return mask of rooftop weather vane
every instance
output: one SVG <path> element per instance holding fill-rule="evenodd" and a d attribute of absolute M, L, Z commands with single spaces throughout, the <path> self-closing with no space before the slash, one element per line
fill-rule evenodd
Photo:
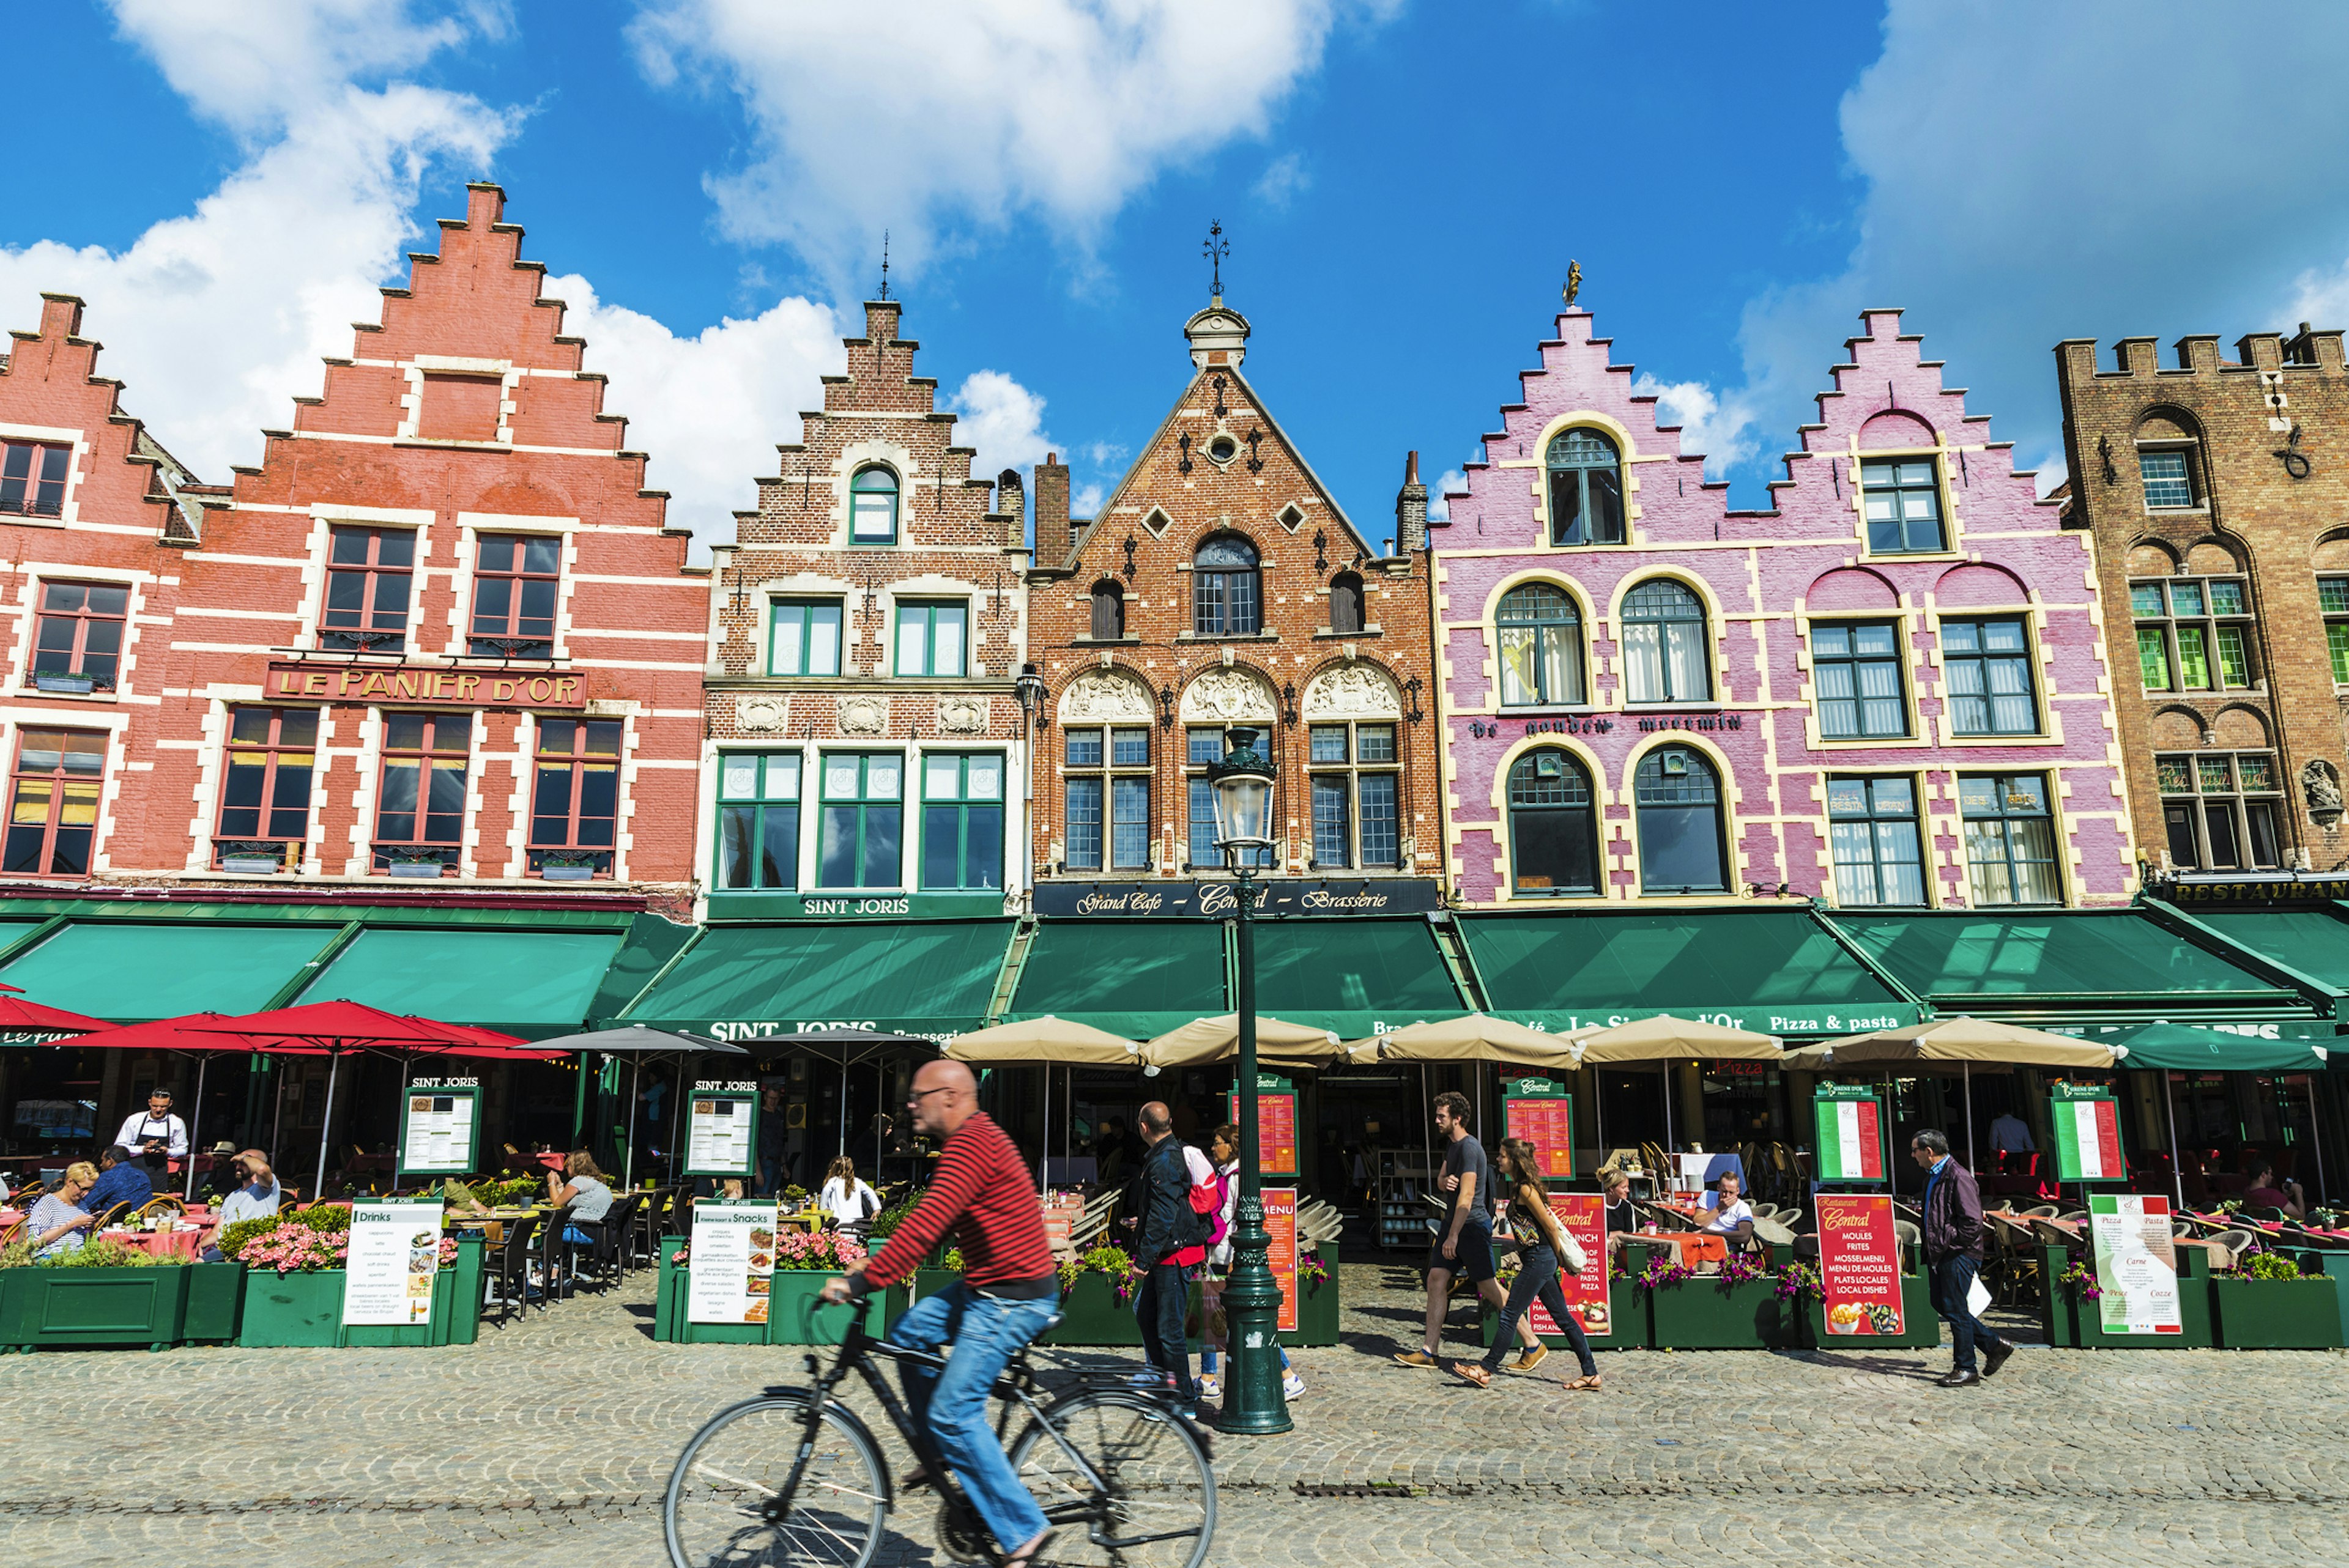
<path fill-rule="evenodd" d="M 1220 273 L 1220 262 L 1227 256 L 1229 249 L 1228 241 L 1224 239 L 1219 221 L 1211 222 L 1210 233 L 1202 252 L 1210 262 L 1213 269 L 1211 289 L 1212 295 L 1219 300 L 1221 294 Z"/>
<path fill-rule="evenodd" d="M 1564 290 L 1564 300 L 1567 306 L 1571 308 L 1576 301 L 1581 283 L 1582 273 L 1578 261 L 1570 260 L 1568 272 Z"/>
<path fill-rule="evenodd" d="M 889 270 L 888 247 L 889 236 L 888 231 L 885 229 L 884 244 L 884 258 L 882 263 L 879 298 L 885 302 L 889 297 L 888 273 Z"/>

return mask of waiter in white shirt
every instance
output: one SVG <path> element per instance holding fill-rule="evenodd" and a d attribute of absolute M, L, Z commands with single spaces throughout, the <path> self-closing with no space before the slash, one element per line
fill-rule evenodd
<path fill-rule="evenodd" d="M 182 1119 L 171 1112 L 172 1097 L 170 1091 L 159 1088 L 150 1094 L 147 1111 L 127 1118 L 115 1141 L 117 1145 L 143 1152 L 152 1148 L 167 1155 L 174 1170 L 179 1169 L 189 1152 L 188 1132 Z"/>

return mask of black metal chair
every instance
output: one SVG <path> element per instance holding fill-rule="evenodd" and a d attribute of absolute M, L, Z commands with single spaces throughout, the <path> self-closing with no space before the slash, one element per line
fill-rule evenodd
<path fill-rule="evenodd" d="M 498 1321 L 501 1326 L 519 1310 L 526 1311 L 533 1244 L 539 1219 L 535 1214 L 504 1222 L 503 1239 L 493 1256 L 495 1286 L 498 1294 Z"/>
<path fill-rule="evenodd" d="M 618 1281 L 624 1274 L 627 1237 L 633 1226 L 633 1215 L 641 1197 L 633 1194 L 615 1200 L 602 1220 L 594 1222 L 573 1222 L 595 1240 L 582 1266 L 574 1269 L 574 1275 L 583 1274 L 604 1288 Z"/>
<path fill-rule="evenodd" d="M 572 1206 L 568 1204 L 539 1215 L 540 1228 L 536 1251 L 540 1278 L 540 1305 L 542 1311 L 561 1294 L 569 1295 L 569 1265 L 579 1245 L 566 1239 L 564 1233 L 572 1225 Z"/>

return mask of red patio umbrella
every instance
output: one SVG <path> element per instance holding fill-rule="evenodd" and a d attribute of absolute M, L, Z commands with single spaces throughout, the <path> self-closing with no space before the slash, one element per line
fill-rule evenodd
<path fill-rule="evenodd" d="M 232 1052 L 316 1056 L 329 1054 L 324 1047 L 236 1038 L 221 1031 L 217 1026 L 228 1020 L 217 1013 L 197 1014 L 99 1030 L 79 1036 L 74 1042 L 76 1047 L 186 1053 L 197 1057 L 199 1071 L 190 1133 L 190 1156 L 185 1164 L 187 1180 L 182 1195 L 191 1198 L 196 1169 L 194 1152 L 200 1133 L 203 1090 L 210 1057 L 216 1053 Z M 0 1011 L 10 1004 L 0 997 Z"/>
<path fill-rule="evenodd" d="M 114 1026 L 106 1021 L 57 1007 L 21 999 L 23 994 L 11 986 L 5 989 L 15 995 L 0 995 L 0 1034 L 39 1034 L 53 1037 L 75 1036 L 109 1030 Z"/>

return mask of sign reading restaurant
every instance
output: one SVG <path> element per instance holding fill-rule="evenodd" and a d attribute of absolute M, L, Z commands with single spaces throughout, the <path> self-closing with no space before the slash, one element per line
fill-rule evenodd
<path fill-rule="evenodd" d="M 367 703 L 394 701 L 473 707 L 584 708 L 587 701 L 583 676 L 408 665 L 381 665 L 301 661 L 274 661 L 269 665 L 266 692 L 270 700 Z"/>
<path fill-rule="evenodd" d="M 2147 893 L 2181 904 L 2229 903 L 2322 903 L 2349 899 L 2349 876 L 2305 876 L 2294 874 L 2233 878 L 2181 878 L 2149 884 Z"/>
<path fill-rule="evenodd" d="M 1227 881 L 1176 882 L 1112 882 L 1040 881 L 1034 889 L 1035 913 L 1045 917 L 1099 916 L 1228 919 L 1237 917 L 1237 883 Z M 1255 913 L 1258 918 L 1345 915 L 1423 914 L 1443 908 L 1441 888 L 1433 879 L 1395 878 L 1334 881 L 1270 879 L 1256 882 L 1258 892 Z"/>

